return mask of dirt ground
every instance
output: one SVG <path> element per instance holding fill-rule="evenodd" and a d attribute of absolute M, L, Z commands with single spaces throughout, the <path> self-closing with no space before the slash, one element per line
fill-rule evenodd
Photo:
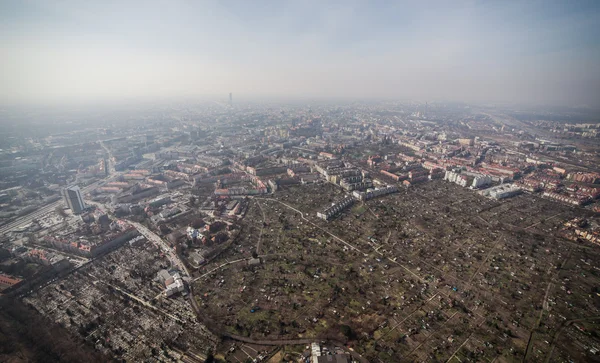
<path fill-rule="evenodd" d="M 565 350 L 569 356 L 587 360 L 590 354 L 558 342 L 552 344 L 553 336 L 566 320 L 600 315 L 598 297 L 589 293 L 599 282 L 595 266 L 580 261 L 598 261 L 600 249 L 596 246 L 568 241 L 557 235 L 556 231 L 565 218 L 581 213 L 571 208 L 527 194 L 501 201 L 487 199 L 470 190 L 442 181 L 436 181 L 352 206 L 328 223 L 315 217 L 317 212 L 342 195 L 340 190 L 330 184 L 291 187 L 270 197 L 253 199 L 235 246 L 206 268 L 206 272 L 225 263 L 249 257 L 255 251 L 260 255 L 262 264 L 248 267 L 245 262 L 231 263 L 198 281 L 195 289 L 199 304 L 207 311 L 207 316 L 228 332 L 258 339 L 306 337 L 346 341 L 371 361 L 456 360 L 520 360 L 543 361 L 548 354 L 559 356 Z"/>

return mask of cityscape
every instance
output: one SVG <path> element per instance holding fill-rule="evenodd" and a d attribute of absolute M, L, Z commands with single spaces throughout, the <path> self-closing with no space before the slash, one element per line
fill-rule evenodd
<path fill-rule="evenodd" d="M 597 335 L 600 223 L 599 124 L 543 121 L 543 115 L 499 108 L 435 103 L 359 103 L 305 106 L 236 104 L 230 95 L 228 102 L 172 107 L 123 125 L 112 121 L 58 125 L 10 130 L 4 138 L 2 173 L 2 295 L 60 328 L 62 333 L 84 343 L 92 356 L 138 361 L 204 362 L 209 354 L 227 362 L 266 361 L 358 362 L 423 361 L 527 361 L 594 360 L 600 347 Z M 549 119 L 573 117 L 556 112 Z"/>
<path fill-rule="evenodd" d="M 457 1 L 358 0 L 146 1 L 25 0 L 0 3 L 0 362 L 15 363 L 572 363 L 600 362 L 600 2 L 587 0 Z"/>

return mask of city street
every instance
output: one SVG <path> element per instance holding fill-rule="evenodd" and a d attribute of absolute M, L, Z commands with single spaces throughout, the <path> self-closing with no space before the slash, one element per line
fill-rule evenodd
<path fill-rule="evenodd" d="M 159 236 L 141 224 L 133 221 L 127 221 L 132 225 L 143 235 L 151 242 L 161 249 L 168 257 L 171 262 L 172 266 L 177 268 L 186 276 L 190 277 L 191 275 L 185 265 L 180 259 L 172 248 Z"/>

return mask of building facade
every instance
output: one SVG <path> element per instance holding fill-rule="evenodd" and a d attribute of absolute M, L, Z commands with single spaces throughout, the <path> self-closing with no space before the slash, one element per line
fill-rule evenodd
<path fill-rule="evenodd" d="M 67 205 L 72 211 L 75 214 L 81 214 L 86 207 L 81 192 L 78 186 L 74 185 L 75 186 L 70 186 L 62 190 L 62 195 Z"/>

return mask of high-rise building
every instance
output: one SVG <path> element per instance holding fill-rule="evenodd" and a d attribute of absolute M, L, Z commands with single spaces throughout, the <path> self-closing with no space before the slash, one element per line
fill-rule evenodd
<path fill-rule="evenodd" d="M 80 190 L 77 185 L 73 185 L 65 188 L 62 191 L 62 195 L 67 205 L 72 211 L 75 214 L 80 214 L 86 207 Z"/>
<path fill-rule="evenodd" d="M 229 93 L 229 104 L 232 105 L 232 93 Z"/>

